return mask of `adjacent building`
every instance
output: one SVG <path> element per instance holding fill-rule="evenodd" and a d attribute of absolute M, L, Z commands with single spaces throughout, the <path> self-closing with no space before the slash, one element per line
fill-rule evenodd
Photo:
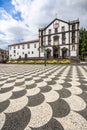
<path fill-rule="evenodd" d="M 29 41 L 15 44 L 11 45 L 9 45 L 9 60 L 22 59 L 39 58 L 44 58 L 46 56 L 48 59 L 53 58 L 55 59 L 60 58 L 65 58 L 78 57 L 79 55 L 79 20 L 71 21 L 67 22 L 56 18 L 48 25 L 44 28 L 39 29 L 39 39 L 37 40 Z"/>
<path fill-rule="evenodd" d="M 2 63 L 6 61 L 7 59 L 8 61 L 8 51 L 6 50 L 4 50 L 0 48 L 0 63 Z"/>
<path fill-rule="evenodd" d="M 16 44 L 9 45 L 9 60 L 22 59 L 27 59 L 38 58 L 39 54 L 39 40 L 32 40 L 34 41 L 29 41 L 20 43 L 16 43 Z"/>

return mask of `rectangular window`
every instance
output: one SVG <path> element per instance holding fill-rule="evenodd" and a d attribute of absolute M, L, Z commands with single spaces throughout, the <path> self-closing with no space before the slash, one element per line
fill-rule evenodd
<path fill-rule="evenodd" d="M 44 35 L 46 35 L 46 31 L 44 31 Z"/>
<path fill-rule="evenodd" d="M 59 40 L 59 36 L 54 36 L 53 39 L 54 37 L 54 42 Z"/>
<path fill-rule="evenodd" d="M 14 45 L 14 50 L 16 48 Z"/>
<path fill-rule="evenodd" d="M 25 52 L 21 53 L 24 54 L 24 53 Z"/>
<path fill-rule="evenodd" d="M 51 29 L 47 30 L 50 32 L 47 33 L 51 34 Z"/>
<path fill-rule="evenodd" d="M 51 36 L 49 34 L 48 39 L 48 45 L 52 44 L 51 43 Z"/>
<path fill-rule="evenodd" d="M 61 31 L 64 32 L 65 30 L 65 26 L 62 26 Z"/>
<path fill-rule="evenodd" d="M 58 33 L 58 28 L 55 28 L 55 33 Z"/>
<path fill-rule="evenodd" d="M 20 49 L 20 45 L 18 45 L 18 49 Z"/>
<path fill-rule="evenodd" d="M 72 32 L 72 43 L 75 43 L 75 32 Z"/>
<path fill-rule="evenodd" d="M 22 45 L 22 49 L 24 49 L 24 45 Z"/>
<path fill-rule="evenodd" d="M 77 24 L 77 29 L 79 29 L 79 24 Z"/>
<path fill-rule="evenodd" d="M 75 30 L 75 24 L 72 24 L 72 30 Z"/>
<path fill-rule="evenodd" d="M 21 59 L 21 56 L 19 56 L 19 59 Z"/>
<path fill-rule="evenodd" d="M 34 48 L 36 48 L 36 44 L 34 44 Z"/>
<path fill-rule="evenodd" d="M 14 50 L 14 53 L 16 53 L 16 50 Z"/>
<path fill-rule="evenodd" d="M 30 48 L 30 44 L 27 44 L 27 48 Z"/>
<path fill-rule="evenodd" d="M 32 53 L 33 54 L 34 54 L 33 50 Z"/>
<path fill-rule="evenodd" d="M 46 37 L 44 37 L 43 39 L 44 45 L 46 42 Z"/>
<path fill-rule="evenodd" d="M 65 36 L 65 33 L 63 31 L 62 36 L 62 44 L 65 44 L 65 38 L 66 40 Z"/>
<path fill-rule="evenodd" d="M 59 43 L 59 36 L 57 35 L 53 37 L 53 39 L 54 45 L 58 45 Z"/>
<path fill-rule="evenodd" d="M 30 54 L 30 52 L 27 53 Z"/>
<path fill-rule="evenodd" d="M 75 46 L 73 44 L 72 49 L 74 52 L 75 50 Z"/>
<path fill-rule="evenodd" d="M 43 52 L 43 48 L 41 48 L 41 52 Z"/>

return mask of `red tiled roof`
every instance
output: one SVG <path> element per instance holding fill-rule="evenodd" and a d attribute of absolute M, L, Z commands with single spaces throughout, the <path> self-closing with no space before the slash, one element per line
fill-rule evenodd
<path fill-rule="evenodd" d="M 13 46 L 25 44 L 34 43 L 38 43 L 40 41 L 38 40 L 31 40 L 33 41 L 29 41 L 17 43 L 9 45 L 7 46 Z"/>

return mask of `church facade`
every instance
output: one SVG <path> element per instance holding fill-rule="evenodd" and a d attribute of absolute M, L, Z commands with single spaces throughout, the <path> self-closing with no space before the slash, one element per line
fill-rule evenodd
<path fill-rule="evenodd" d="M 58 19 L 56 19 L 50 23 L 47 27 L 39 30 L 39 34 L 40 48 L 41 48 L 40 51 L 40 56 L 44 55 L 42 53 L 45 47 L 45 49 L 47 54 L 47 58 L 69 58 L 73 56 L 76 57 L 79 55 L 79 20 L 74 21 L 70 22 L 66 22 Z"/>
<path fill-rule="evenodd" d="M 79 55 L 79 20 L 71 21 L 67 22 L 56 18 L 48 25 L 44 28 L 39 29 L 39 39 L 37 40 L 30 41 L 26 42 L 18 43 L 11 45 L 9 45 L 9 60 L 13 60 L 21 58 L 22 59 L 38 58 L 42 58 L 46 57 L 48 59 L 56 59 L 61 58 L 66 59 L 64 58 L 78 57 Z"/>

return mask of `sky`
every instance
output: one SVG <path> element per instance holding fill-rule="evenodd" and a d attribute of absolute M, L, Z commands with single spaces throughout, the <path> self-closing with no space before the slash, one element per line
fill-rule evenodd
<path fill-rule="evenodd" d="M 83 27 L 87 29 L 87 0 L 0 0 L 0 48 L 4 49 L 8 49 L 8 45 L 13 44 L 19 42 L 27 41 L 31 40 L 38 39 L 38 29 L 46 26 L 52 21 L 55 19 L 57 13 L 58 20 L 59 19 L 61 19 L 65 21 L 70 21 L 75 20 L 79 18 L 80 22 L 80 28 Z"/>

